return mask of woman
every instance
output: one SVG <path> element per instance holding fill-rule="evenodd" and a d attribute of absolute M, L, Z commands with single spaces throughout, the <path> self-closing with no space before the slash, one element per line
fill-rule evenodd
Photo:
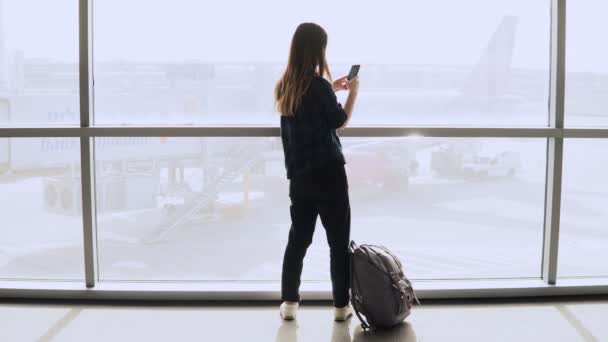
<path fill-rule="evenodd" d="M 311 243 L 318 215 L 325 229 L 330 251 L 330 266 L 334 304 L 334 318 L 339 321 L 345 320 L 353 314 L 349 301 L 350 282 L 348 246 L 350 237 L 350 209 L 347 180 L 344 166 L 345 162 L 336 130 L 345 127 L 351 118 L 359 85 L 357 78 L 349 81 L 343 77 L 331 83 L 323 77 L 331 78 L 325 55 L 327 43 L 327 34 L 319 25 L 304 22 L 297 28 L 292 40 L 287 68 L 276 85 L 275 98 L 277 108 L 281 115 L 281 133 L 288 179 L 290 180 L 291 215 L 292 223 L 284 256 L 282 274 L 282 302 L 280 312 L 282 318 L 288 320 L 295 319 L 300 296 L 299 290 L 303 261 L 307 248 Z M 335 91 L 348 89 L 349 93 L 344 108 L 337 101 Z"/>

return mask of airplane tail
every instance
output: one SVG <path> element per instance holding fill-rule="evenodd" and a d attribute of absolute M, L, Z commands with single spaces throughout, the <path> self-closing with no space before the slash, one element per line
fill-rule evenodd
<path fill-rule="evenodd" d="M 461 89 L 461 96 L 468 97 L 491 97 L 503 95 L 510 83 L 511 75 L 511 68 L 516 29 L 517 25 L 517 17 L 513 16 L 505 16 L 492 36 L 486 49 Z"/>

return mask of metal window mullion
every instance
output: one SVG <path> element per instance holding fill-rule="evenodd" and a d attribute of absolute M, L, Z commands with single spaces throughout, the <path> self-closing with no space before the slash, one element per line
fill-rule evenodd
<path fill-rule="evenodd" d="M 564 138 L 573 138 L 594 139 L 599 138 L 604 139 L 608 138 L 608 129 L 596 128 L 572 128 L 568 129 L 564 129 Z"/>
<path fill-rule="evenodd" d="M 90 127 L 92 121 L 93 107 L 92 74 L 92 49 L 91 10 L 92 0 L 79 0 L 79 75 L 80 85 L 79 89 L 80 95 L 80 127 L 79 132 L 80 140 L 82 203 L 84 260 L 86 286 L 90 288 L 94 287 L 97 279 L 96 234 L 95 194 L 94 163 L 94 140 L 85 133 L 86 128 Z"/>
<path fill-rule="evenodd" d="M 280 137 L 280 131 L 278 127 L 219 126 L 215 127 L 201 126 L 179 126 L 175 127 L 169 126 L 147 127 L 136 126 L 118 127 L 84 127 L 14 127 L 0 128 L 0 137 L 91 137 L 148 137 L 157 136 L 182 137 Z M 475 138 L 536 138 L 561 137 L 563 133 L 561 129 L 551 128 L 508 128 L 474 127 L 469 128 L 457 127 L 354 127 L 341 130 L 340 135 L 344 137 L 441 137 L 448 138 L 452 137 Z M 608 137 L 608 130 L 594 130 L 590 133 L 585 130 L 577 130 L 573 134 Z"/>
<path fill-rule="evenodd" d="M 564 139 L 563 135 L 548 138 L 547 147 L 546 193 L 545 202 L 545 219 L 543 245 L 542 278 L 549 285 L 556 285 L 558 259 L 562 179 Z M 566 27 L 566 0 L 551 0 L 551 50 L 549 113 L 549 126 L 563 131 L 564 125 L 565 83 Z"/>

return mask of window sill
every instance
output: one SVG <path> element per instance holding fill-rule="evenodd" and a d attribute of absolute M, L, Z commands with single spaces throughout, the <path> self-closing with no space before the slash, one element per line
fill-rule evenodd
<path fill-rule="evenodd" d="M 3 281 L 0 284 L 0 298 L 70 299 L 103 300 L 150 300 L 173 301 L 190 300 L 213 301 L 247 300 L 255 301 L 280 300 L 280 286 L 278 282 L 226 282 L 168 283 L 99 282 L 95 288 L 86 289 L 84 282 L 67 282 Z M 481 298 L 534 297 L 540 296 L 595 295 L 608 294 L 608 278 L 598 278 L 596 279 L 568 279 L 560 280 L 558 285 L 548 285 L 539 279 L 517 280 L 424 281 L 414 282 L 418 297 L 422 299 Z M 306 300 L 331 300 L 330 282 L 303 282 L 301 290 L 302 298 Z"/>

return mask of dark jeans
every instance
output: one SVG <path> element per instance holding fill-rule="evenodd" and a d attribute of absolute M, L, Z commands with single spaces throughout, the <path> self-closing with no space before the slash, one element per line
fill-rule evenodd
<path fill-rule="evenodd" d="M 318 215 L 325 229 L 330 251 L 330 268 L 334 303 L 335 307 L 343 307 L 349 303 L 350 274 L 348 246 L 350 238 L 350 208 L 346 173 L 343 164 L 331 164 L 324 168 L 307 175 L 292 179 L 290 183 L 291 213 L 292 223 L 284 256 L 282 274 L 282 301 L 300 301 L 299 291 L 303 262 L 307 250 L 312 240 Z"/>

